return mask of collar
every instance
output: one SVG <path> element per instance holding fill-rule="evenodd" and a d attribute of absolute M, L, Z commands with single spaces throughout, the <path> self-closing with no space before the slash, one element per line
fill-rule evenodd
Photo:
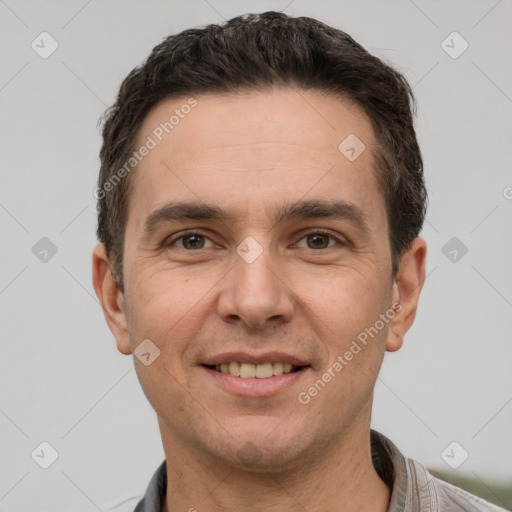
<path fill-rule="evenodd" d="M 399 512 L 407 510 L 408 500 L 407 493 L 410 480 L 407 468 L 407 461 L 392 442 L 378 432 L 371 430 L 370 435 L 373 464 L 380 477 L 391 489 L 391 497 L 388 512 Z M 164 460 L 154 474 L 142 499 L 133 512 L 161 512 L 167 489 L 167 469 L 166 460 Z"/>

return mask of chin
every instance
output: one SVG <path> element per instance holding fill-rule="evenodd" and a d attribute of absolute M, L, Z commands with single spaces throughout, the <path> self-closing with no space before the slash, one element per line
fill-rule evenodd
<path fill-rule="evenodd" d="M 281 419 L 281 423 L 273 422 L 271 427 L 265 422 L 251 429 L 245 428 L 237 433 L 232 431 L 230 436 L 224 436 L 223 442 L 216 443 L 214 449 L 210 446 L 210 452 L 216 460 L 223 460 L 226 465 L 233 466 L 238 469 L 256 473 L 271 473 L 275 474 L 292 470 L 303 466 L 306 454 L 314 450 L 315 446 L 315 435 L 311 432 L 307 432 L 305 428 L 289 429 L 290 425 L 285 426 Z"/>

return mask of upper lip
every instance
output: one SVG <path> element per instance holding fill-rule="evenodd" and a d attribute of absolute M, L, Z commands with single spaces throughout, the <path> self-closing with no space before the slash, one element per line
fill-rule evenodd
<path fill-rule="evenodd" d="M 257 365 L 269 362 L 274 363 L 278 362 L 285 363 L 289 363 L 295 366 L 306 366 L 309 364 L 301 359 L 295 356 L 281 352 L 274 351 L 257 354 L 250 354 L 246 352 L 241 352 L 228 352 L 212 356 L 206 359 L 201 363 L 204 365 L 214 365 L 233 362 L 248 363 Z"/>

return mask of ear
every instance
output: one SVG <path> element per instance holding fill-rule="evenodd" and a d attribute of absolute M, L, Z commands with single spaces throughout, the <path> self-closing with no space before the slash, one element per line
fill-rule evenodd
<path fill-rule="evenodd" d="M 113 279 L 110 267 L 110 263 L 104 245 L 100 244 L 95 247 L 92 257 L 93 275 L 93 282 L 94 288 L 100 302 L 107 323 L 116 340 L 118 350 L 125 355 L 131 354 L 132 350 L 129 341 L 125 308 L 124 296 Z"/>
<path fill-rule="evenodd" d="M 400 349 L 403 343 L 403 338 L 413 323 L 417 309 L 420 293 L 425 279 L 426 243 L 422 238 L 415 238 L 412 242 L 409 249 L 402 255 L 395 282 L 393 284 L 393 305 L 398 305 L 395 308 L 395 315 L 389 324 L 388 335 L 386 345 L 386 350 L 392 352 Z"/>

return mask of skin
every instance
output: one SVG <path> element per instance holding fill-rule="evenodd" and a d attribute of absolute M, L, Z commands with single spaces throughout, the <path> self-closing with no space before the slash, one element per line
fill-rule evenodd
<path fill-rule="evenodd" d="M 268 92 L 196 95 L 197 106 L 140 162 L 132 177 L 124 250 L 124 295 L 117 289 L 109 270 L 111 264 L 101 244 L 93 252 L 93 283 L 120 352 L 130 355 L 143 340 L 150 339 L 162 352 L 149 367 L 134 358 L 139 381 L 157 415 L 167 462 L 168 491 L 163 510 L 251 510 L 288 511 L 305 510 L 386 511 L 391 493 L 372 467 L 369 434 L 373 390 L 385 351 L 399 350 L 408 329 L 412 325 L 425 275 L 426 243 L 417 237 L 401 259 L 396 280 L 391 276 L 391 258 L 385 202 L 374 175 L 375 137 L 369 119 L 358 106 L 346 100 L 311 91 L 276 89 Z M 223 390 L 200 365 L 206 357 L 228 351 L 259 353 L 275 349 L 301 358 L 311 366 L 294 384 L 270 397 L 243 397 Z M 291 219 L 277 224 L 271 209 L 303 200 L 346 200 L 364 212 L 368 230 L 347 218 Z M 306 406 L 297 400 L 298 393 L 309 389 L 362 332 L 398 301 L 402 307 L 385 326 Z M 233 216 L 228 220 L 191 220 L 163 222 L 148 234 L 144 229 L 149 214 L 175 201 L 196 201 L 221 206 Z M 160 102 L 146 118 L 137 137 L 137 146 L 189 98 L 174 98 Z M 366 150 L 352 163 L 337 148 L 350 133 L 365 143 Z M 249 264 L 235 250 L 248 235 L 258 241 L 263 253 Z M 205 247 L 198 249 L 182 246 L 188 239 L 169 244 L 169 236 L 197 228 Z M 323 248 L 313 245 L 309 236 L 322 229 L 334 236 L 320 239 Z"/>

